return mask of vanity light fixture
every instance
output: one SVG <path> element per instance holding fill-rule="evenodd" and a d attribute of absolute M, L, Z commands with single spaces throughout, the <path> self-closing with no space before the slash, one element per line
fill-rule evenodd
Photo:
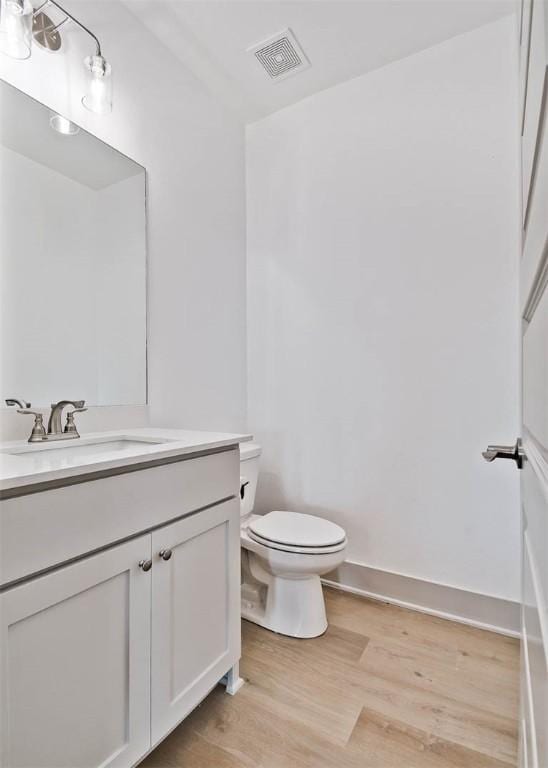
<path fill-rule="evenodd" d="M 50 127 L 62 135 L 76 135 L 80 130 L 79 126 L 69 120 L 65 117 L 58 114 L 53 114 L 50 118 Z"/>
<path fill-rule="evenodd" d="M 111 66 L 102 55 L 101 45 L 95 34 L 54 0 L 46 0 L 35 9 L 29 0 L 0 0 L 0 51 L 16 59 L 25 59 L 31 55 L 31 38 L 40 46 L 51 52 L 58 52 L 63 44 L 59 29 L 68 22 L 73 22 L 90 36 L 95 44 L 95 54 L 85 58 L 84 63 L 87 73 L 87 88 L 82 100 L 83 105 L 90 111 L 100 114 L 110 113 L 112 109 L 112 91 Z M 56 23 L 45 10 L 51 6 L 57 9 L 64 17 Z"/>
<path fill-rule="evenodd" d="M 89 73 L 88 78 L 88 89 L 82 100 L 83 105 L 89 110 L 98 114 L 106 114 L 112 112 L 112 91 L 111 66 L 100 53 L 100 48 L 98 48 L 98 53 L 93 56 L 89 56 L 85 58 L 84 63 Z"/>

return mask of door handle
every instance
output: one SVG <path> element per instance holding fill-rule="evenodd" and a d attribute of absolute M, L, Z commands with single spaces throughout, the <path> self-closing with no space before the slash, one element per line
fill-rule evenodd
<path fill-rule="evenodd" d="M 520 438 L 518 438 L 514 446 L 489 445 L 486 450 L 482 452 L 482 456 L 487 462 L 491 462 L 498 458 L 505 459 L 511 459 L 515 461 L 518 469 L 522 469 L 525 454 L 522 446 L 522 442 Z"/>

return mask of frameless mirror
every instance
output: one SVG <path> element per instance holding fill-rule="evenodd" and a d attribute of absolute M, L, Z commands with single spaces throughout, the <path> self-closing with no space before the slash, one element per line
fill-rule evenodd
<path fill-rule="evenodd" d="M 0 395 L 2 402 L 9 397 L 23 397 L 36 406 L 47 406 L 63 398 L 85 399 L 88 405 L 137 405 L 146 403 L 146 254 L 145 169 L 84 130 L 52 113 L 48 108 L 0 80 Z"/>

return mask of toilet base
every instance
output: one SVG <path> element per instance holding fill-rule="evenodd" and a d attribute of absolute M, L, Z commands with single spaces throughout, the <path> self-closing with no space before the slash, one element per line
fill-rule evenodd
<path fill-rule="evenodd" d="M 328 626 L 320 577 L 316 575 L 309 575 L 298 578 L 286 578 L 269 574 L 268 583 L 242 583 L 242 593 L 241 614 L 243 618 L 274 632 L 296 638 L 313 638 L 322 635 Z"/>

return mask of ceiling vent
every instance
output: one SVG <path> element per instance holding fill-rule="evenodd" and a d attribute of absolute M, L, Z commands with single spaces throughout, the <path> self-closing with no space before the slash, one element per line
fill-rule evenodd
<path fill-rule="evenodd" d="M 253 53 L 272 80 L 282 80 L 289 76 L 309 67 L 310 63 L 290 29 L 286 29 L 272 37 L 248 48 L 248 52 Z"/>

